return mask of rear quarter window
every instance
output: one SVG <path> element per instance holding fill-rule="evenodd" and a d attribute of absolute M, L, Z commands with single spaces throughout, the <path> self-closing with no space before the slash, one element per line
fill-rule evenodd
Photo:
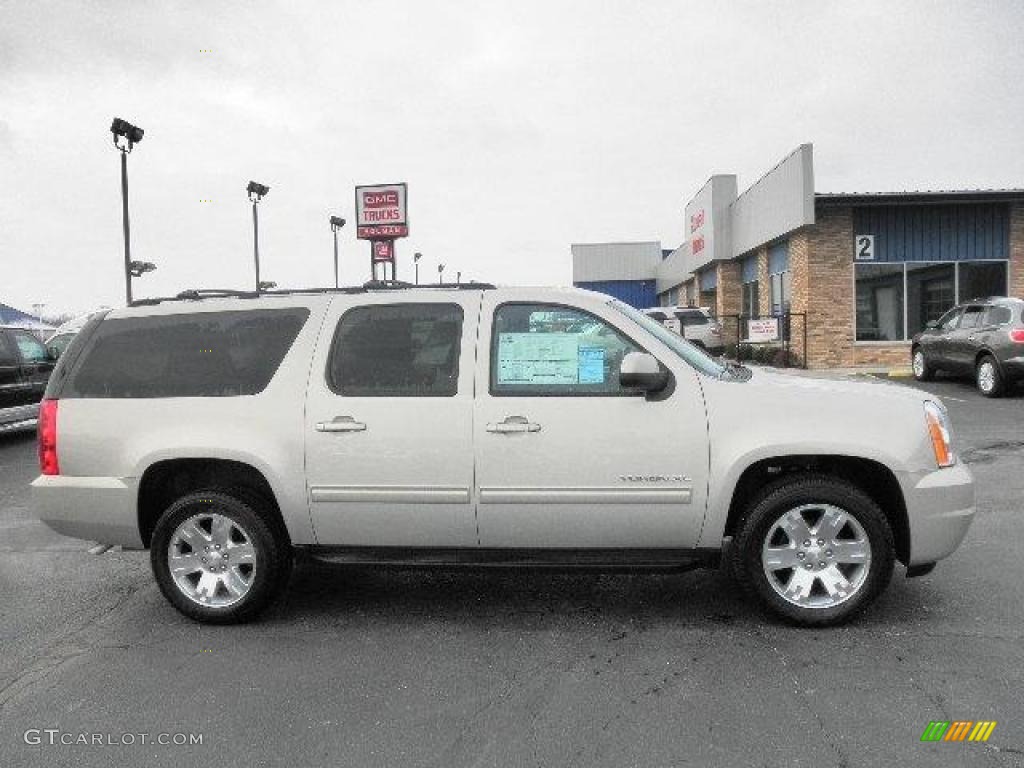
<path fill-rule="evenodd" d="M 258 394 L 266 388 L 309 316 L 308 308 L 193 313 L 107 320 L 100 324 L 81 354 L 81 359 L 61 393 L 62 397 L 109 398 L 227 397 Z"/>

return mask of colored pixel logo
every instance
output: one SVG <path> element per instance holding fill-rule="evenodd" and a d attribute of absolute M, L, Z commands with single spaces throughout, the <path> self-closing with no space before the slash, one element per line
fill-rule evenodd
<path fill-rule="evenodd" d="M 971 741 L 984 742 L 988 741 L 998 721 L 930 721 L 923 733 L 920 740 L 924 742 L 936 742 L 940 741 L 953 742 Z"/>

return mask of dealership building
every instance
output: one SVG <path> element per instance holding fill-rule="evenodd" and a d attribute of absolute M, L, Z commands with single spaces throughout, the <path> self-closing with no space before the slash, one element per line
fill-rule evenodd
<path fill-rule="evenodd" d="M 1024 190 L 976 190 L 874 193 L 821 193 L 814 191 L 813 146 L 804 143 L 744 192 L 738 193 L 736 175 L 714 175 L 685 206 L 683 244 L 670 251 L 656 241 L 572 245 L 574 285 L 608 293 L 636 306 L 709 306 L 736 341 L 746 341 L 753 321 L 762 333 L 765 319 L 778 318 L 778 343 L 787 343 L 796 360 L 813 368 L 907 365 L 911 337 L 958 302 L 998 295 L 1024 296 Z"/>

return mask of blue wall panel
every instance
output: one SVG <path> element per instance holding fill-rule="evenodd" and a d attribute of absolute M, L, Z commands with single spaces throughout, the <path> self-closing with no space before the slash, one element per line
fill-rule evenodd
<path fill-rule="evenodd" d="M 1009 259 L 1009 211 L 1006 205 L 999 204 L 955 205 L 941 205 L 871 206 L 854 208 L 854 235 L 875 235 L 875 261 L 888 262 L 911 261 L 939 261 Z"/>
<path fill-rule="evenodd" d="M 607 294 L 624 302 L 636 308 L 649 308 L 657 305 L 656 284 L 654 280 L 623 280 L 619 281 L 608 281 L 576 282 L 574 286 Z"/>

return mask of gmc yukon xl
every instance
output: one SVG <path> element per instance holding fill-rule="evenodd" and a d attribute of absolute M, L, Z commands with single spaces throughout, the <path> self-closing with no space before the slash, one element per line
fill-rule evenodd
<path fill-rule="evenodd" d="M 770 611 L 798 625 L 830 625 L 849 619 L 884 591 L 899 560 L 911 575 L 923 575 L 960 545 L 975 512 L 973 479 L 954 453 L 945 406 L 929 394 L 897 385 L 808 378 L 749 369 L 714 359 L 646 315 L 602 294 L 573 289 L 501 288 L 480 284 L 426 287 L 373 283 L 358 288 L 253 294 L 192 291 L 98 314 L 61 356 L 42 401 L 38 431 L 41 474 L 32 484 L 36 513 L 64 535 L 130 548 L 148 548 L 156 582 L 174 607 L 197 621 L 228 622 L 252 618 L 286 584 L 296 553 L 347 564 L 675 568 L 721 564 Z"/>

